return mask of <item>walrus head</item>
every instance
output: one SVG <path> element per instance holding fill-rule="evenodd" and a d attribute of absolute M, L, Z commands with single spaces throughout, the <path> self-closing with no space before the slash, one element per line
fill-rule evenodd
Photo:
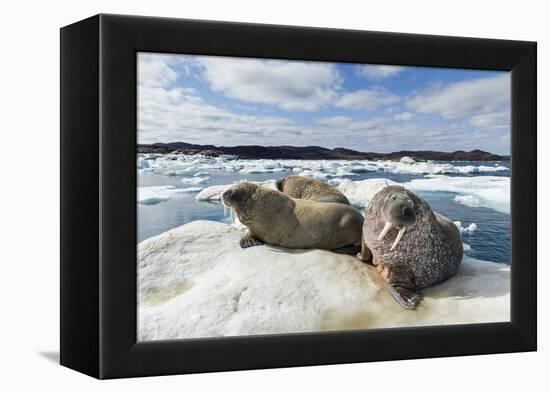
<path fill-rule="evenodd" d="M 409 193 L 405 188 L 398 186 L 389 186 L 381 191 L 382 202 L 381 215 L 382 219 L 385 224 L 377 239 L 381 241 L 394 226 L 398 231 L 396 238 L 390 250 L 393 250 L 398 244 L 407 228 L 415 222 L 416 218 L 414 202 Z"/>
<path fill-rule="evenodd" d="M 241 222 L 245 223 L 246 218 L 244 214 L 243 214 L 254 200 L 254 196 L 259 186 L 255 184 L 247 182 L 243 182 L 231 187 L 221 194 L 221 200 L 225 210 L 226 206 L 235 211 Z"/>

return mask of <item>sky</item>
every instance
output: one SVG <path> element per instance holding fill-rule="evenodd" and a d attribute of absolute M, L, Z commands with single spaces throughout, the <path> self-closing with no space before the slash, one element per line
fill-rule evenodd
<path fill-rule="evenodd" d="M 480 149 L 498 154 L 510 154 L 510 76 L 508 72 L 340 63 L 297 61 L 227 57 L 138 53 L 138 143 L 181 142 L 222 146 L 249 145 L 277 145 L 339 147 L 372 152 L 389 152 L 401 150 L 432 150 L 447 151 Z"/>

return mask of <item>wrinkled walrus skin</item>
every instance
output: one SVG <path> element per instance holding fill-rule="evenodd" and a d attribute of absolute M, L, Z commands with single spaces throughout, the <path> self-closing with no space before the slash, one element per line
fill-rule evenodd
<path fill-rule="evenodd" d="M 363 228 L 362 251 L 358 258 L 373 263 L 388 282 L 390 292 L 398 303 L 408 309 L 414 309 L 423 296 L 418 289 L 429 287 L 438 284 L 454 275 L 462 262 L 463 254 L 463 246 L 460 233 L 454 223 L 445 217 L 432 211 L 429 205 L 424 199 L 400 186 L 388 186 L 377 193 L 370 202 L 367 209 Z M 399 240 L 399 230 L 403 231 Z"/>
<path fill-rule="evenodd" d="M 321 202 L 335 202 L 350 205 L 350 203 L 346 196 L 338 190 L 327 183 L 314 179 L 302 176 L 288 176 L 281 179 L 277 180 L 276 185 L 277 189 L 287 195 L 293 198 L 303 199 Z"/>
<path fill-rule="evenodd" d="M 241 247 L 245 248 L 265 243 L 295 249 L 317 249 L 334 250 L 360 244 L 363 221 L 363 215 L 353 207 L 338 203 L 318 202 L 292 198 L 279 191 L 262 187 L 252 183 L 243 182 L 232 187 L 223 193 L 222 198 L 223 203 L 233 208 L 240 221 L 248 227 L 248 232 L 240 241 Z"/>

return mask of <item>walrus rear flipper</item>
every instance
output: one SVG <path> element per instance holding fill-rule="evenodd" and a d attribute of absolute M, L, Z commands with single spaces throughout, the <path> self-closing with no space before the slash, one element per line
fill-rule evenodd
<path fill-rule="evenodd" d="M 419 304 L 423 296 L 417 287 L 414 281 L 414 275 L 407 267 L 397 266 L 391 268 L 389 274 L 389 291 L 393 298 L 405 309 L 412 310 Z"/>

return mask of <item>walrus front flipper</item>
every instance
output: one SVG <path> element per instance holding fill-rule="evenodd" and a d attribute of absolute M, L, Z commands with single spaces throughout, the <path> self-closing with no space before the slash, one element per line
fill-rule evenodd
<path fill-rule="evenodd" d="M 412 310 L 416 307 L 423 297 L 416 285 L 414 280 L 414 276 L 411 270 L 406 267 L 398 266 L 390 268 L 389 277 L 389 292 L 400 305 L 406 309 Z"/>
<path fill-rule="evenodd" d="M 249 231 L 241 238 L 239 243 L 241 248 L 246 248 L 261 245 L 265 244 L 263 242 L 263 241 L 257 238 Z"/>
<path fill-rule="evenodd" d="M 362 236 L 361 243 L 361 248 L 360 252 L 356 254 L 356 257 L 363 262 L 368 263 L 372 263 L 373 259 L 373 256 L 371 251 L 366 245 L 364 241 L 364 238 Z"/>

